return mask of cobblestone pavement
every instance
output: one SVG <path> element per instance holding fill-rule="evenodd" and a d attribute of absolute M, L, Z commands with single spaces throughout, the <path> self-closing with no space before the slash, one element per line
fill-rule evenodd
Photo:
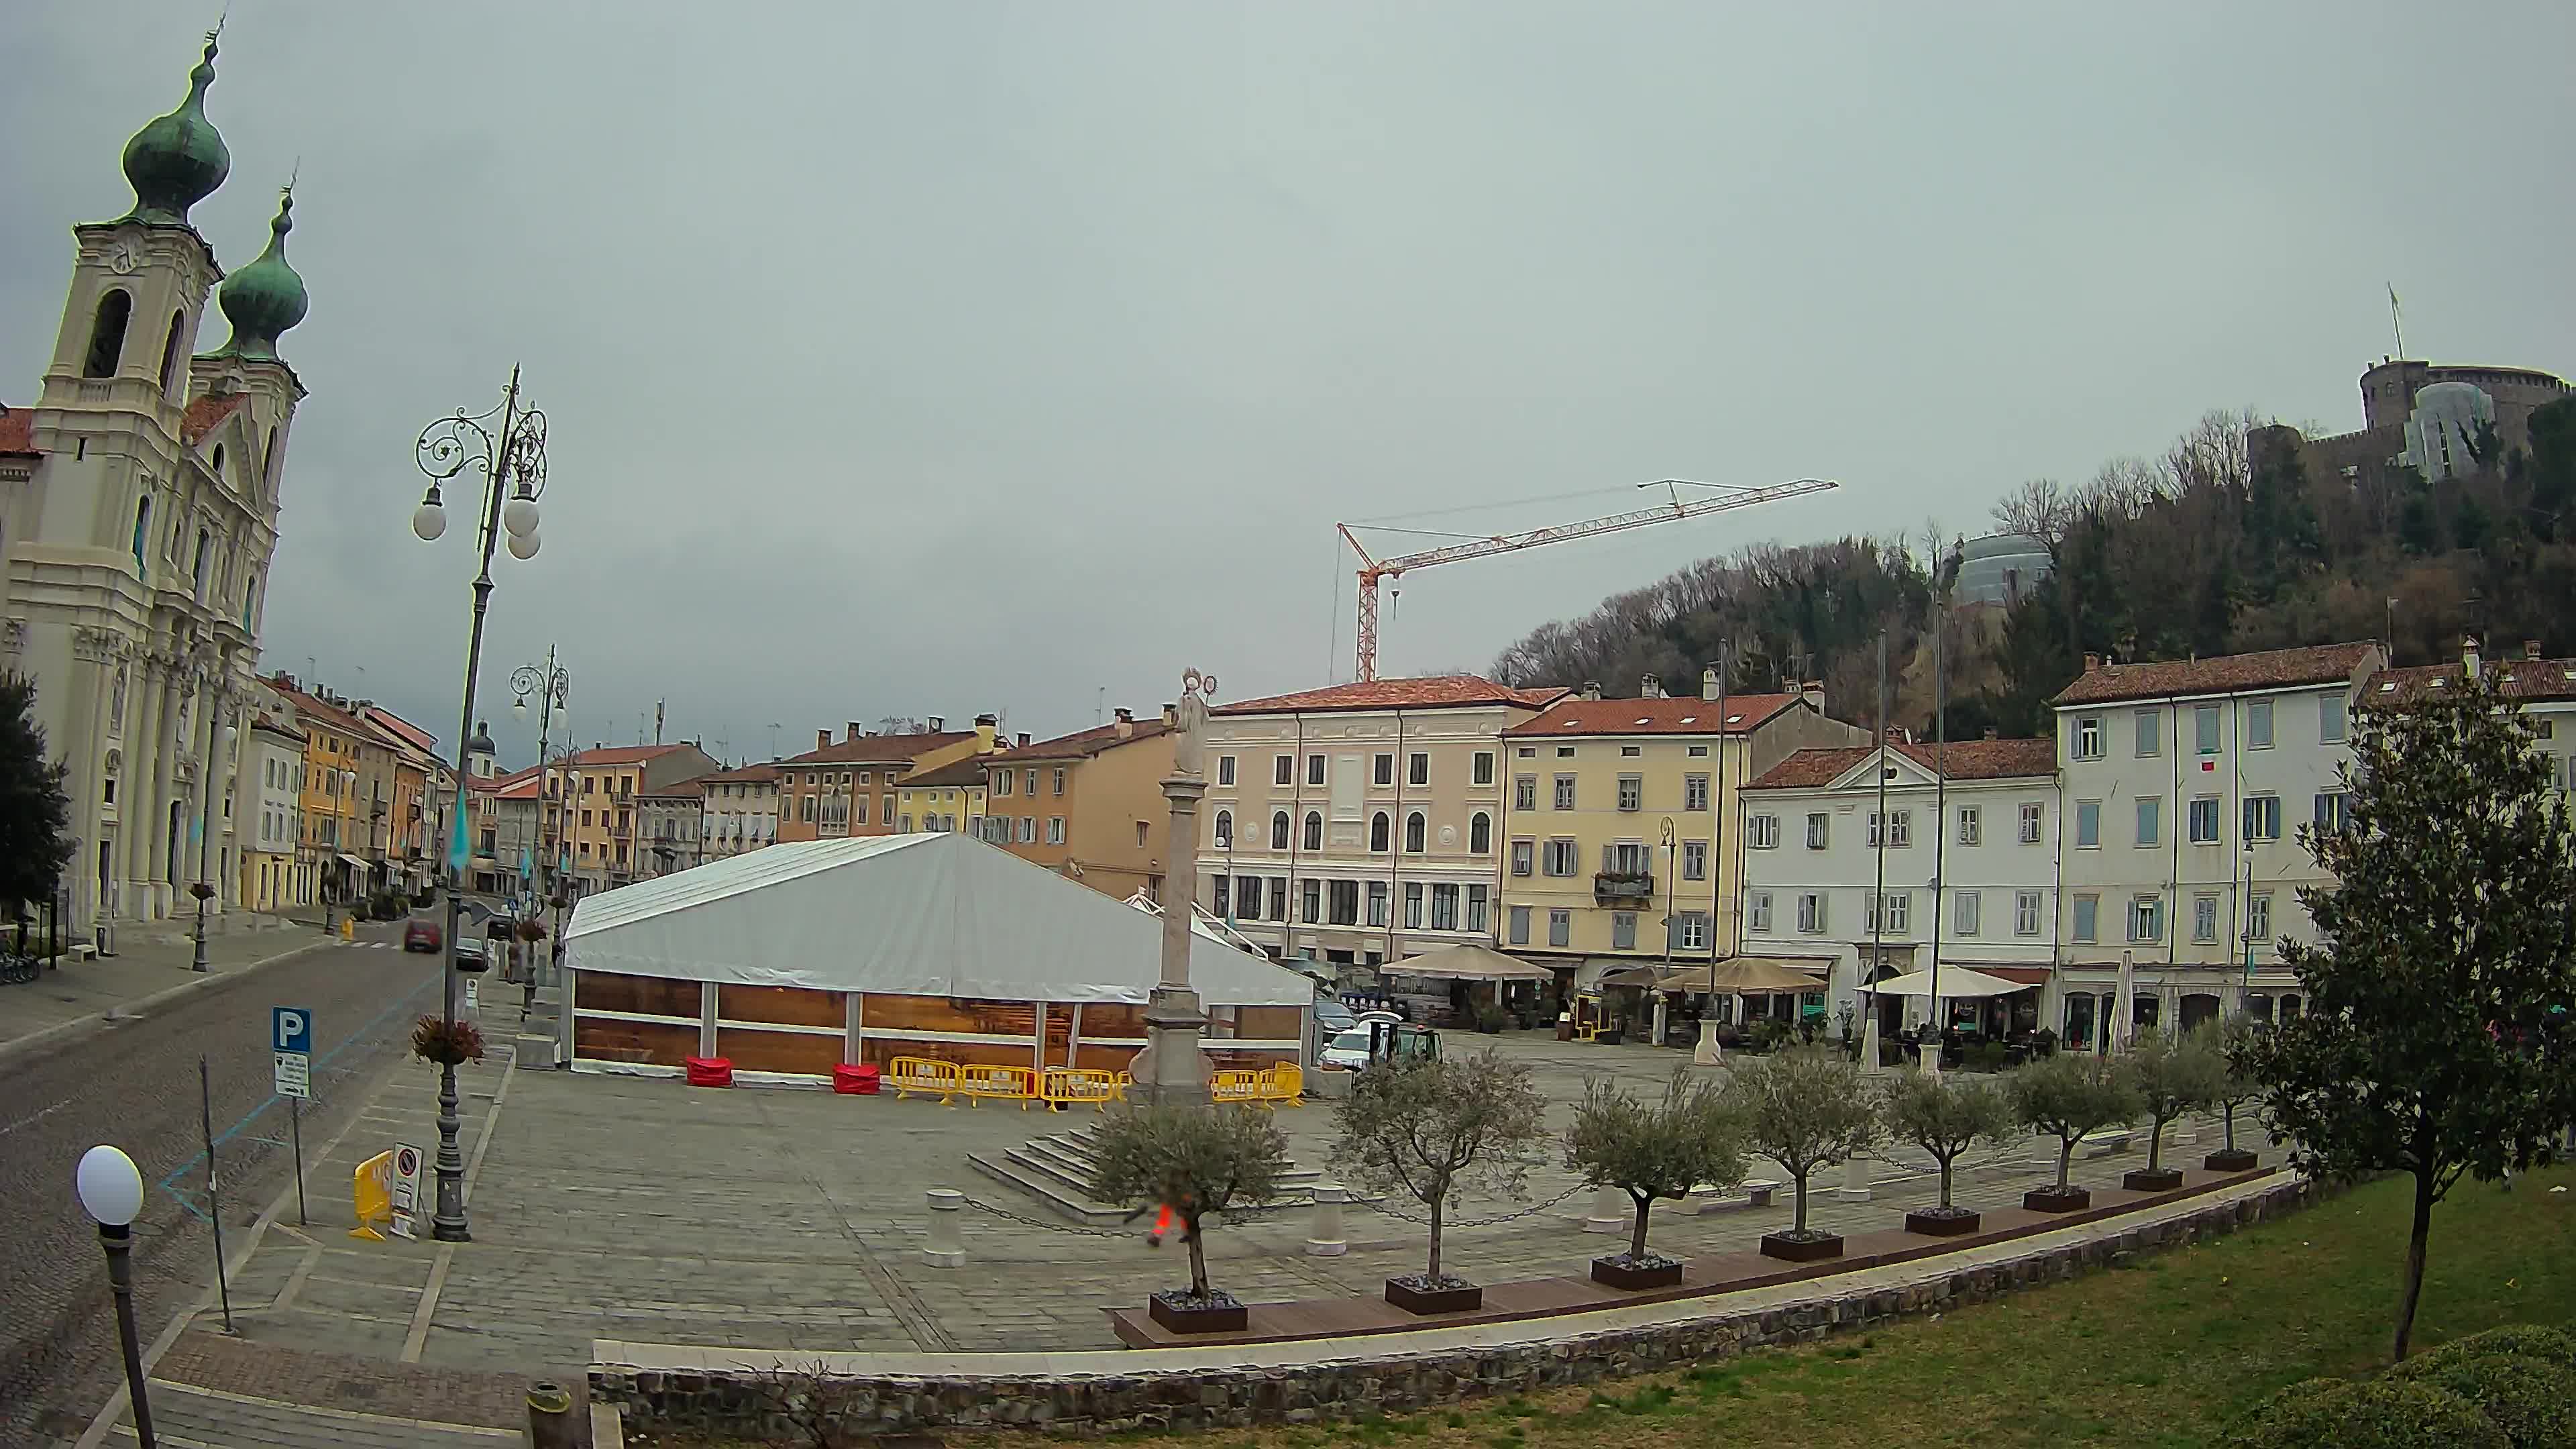
<path fill-rule="evenodd" d="M 486 1069 L 475 1090 L 500 1099 L 472 1199 L 477 1241 L 463 1246 L 350 1241 L 346 1198 L 334 1198 L 307 1234 L 270 1234 L 237 1290 L 265 1304 L 244 1321 L 250 1340 L 293 1348 L 352 1351 L 477 1373 L 579 1377 L 594 1338 L 816 1351 L 1114 1348 L 1103 1309 L 1137 1302 L 1187 1271 L 1180 1253 L 1148 1250 L 1140 1232 L 1071 1233 L 1031 1200 L 971 1171 L 964 1154 L 1083 1124 L 1092 1116 L 756 1088 L 693 1089 L 671 1080 Z M 1422 1267 L 1423 1229 L 1386 1212 L 1353 1208 L 1346 1256 L 1307 1257 L 1308 1211 L 1295 1210 L 1211 1231 L 1208 1252 L 1217 1282 L 1254 1301 L 1379 1292 L 1381 1279 Z M 1575 1272 L 1625 1239 L 1580 1230 L 1597 1194 L 1578 1191 L 1544 1212 L 1446 1234 L 1444 1261 L 1484 1281 Z M 1498 1048 L 1532 1063 L 1562 1127 L 1586 1075 L 1616 1076 L 1653 1090 L 1682 1054 L 1506 1035 Z M 1871 1201 L 1837 1202 L 1817 1183 L 1814 1223 L 1848 1232 L 1888 1228 L 1934 1196 L 1925 1166 L 1899 1151 L 1877 1164 Z M 1789 1220 L 1786 1190 L 1777 1207 L 1692 1214 L 1659 1205 L 1651 1242 L 1677 1255 L 1741 1249 Z M 927 1266 L 925 1188 L 949 1186 L 1030 1221 L 969 1209 L 963 1270 Z M 2036 1141 L 1961 1177 L 1956 1197 L 1970 1206 L 2012 1202 L 2054 1165 Z M 1300 1161 L 1325 1166 L 1333 1116 L 1327 1103 L 1280 1112 Z M 1471 1221 L 1565 1194 L 1573 1180 L 1552 1161 L 1531 1175 L 1527 1200 L 1461 1203 L 1456 1216 Z M 2077 1162 L 2078 1181 L 2108 1184 L 2141 1160 L 2136 1152 Z M 2215 1144 L 2206 1124 L 2173 1158 L 2195 1160 Z"/>
<path fill-rule="evenodd" d="M 316 1018 L 314 1094 L 302 1124 L 310 1157 L 376 1093 L 416 1010 L 434 1004 L 432 959 L 383 948 L 364 938 L 356 947 L 326 947 L 181 996 L 134 1019 L 87 1030 L 0 1063 L 0 1220 L 11 1225 L 0 1261 L 0 1444 L 76 1435 L 121 1381 L 111 1305 L 97 1237 L 71 1194 L 73 1164 L 89 1145 L 114 1142 L 136 1159 L 147 1187 L 134 1253 L 139 1331 L 147 1344 L 211 1282 L 212 1246 L 206 1211 L 197 1057 L 209 1058 L 226 1231 L 236 1235 L 290 1180 L 286 1110 L 272 1098 L 268 1008 L 281 1004 L 310 1007 Z M 283 930 L 221 943 L 275 951 Z M 143 945 L 130 942 L 129 962 L 148 964 Z M 318 1171 L 309 1178 L 317 1195 L 328 1191 Z"/>

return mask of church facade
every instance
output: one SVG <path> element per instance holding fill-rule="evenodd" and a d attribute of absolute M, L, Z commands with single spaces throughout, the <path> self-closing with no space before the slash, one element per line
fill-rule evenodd
<path fill-rule="evenodd" d="M 58 339 L 34 405 L 0 409 L 0 558 L 5 558 L 5 619 L 0 619 L 0 666 L 33 678 L 49 748 L 65 763 L 77 851 L 61 888 L 68 927 L 158 920 L 194 912 L 191 885 L 207 882 L 217 909 L 238 898 L 247 813 L 238 801 L 264 596 L 277 536 L 279 496 L 293 420 L 306 391 L 277 345 L 306 312 L 305 287 L 285 258 L 293 195 L 283 195 L 265 252 L 229 276 L 187 214 L 226 179 L 231 158 L 205 110 L 217 49 L 211 36 L 179 108 L 148 123 L 123 149 L 122 164 L 136 201 L 122 218 L 73 227 L 76 250 Z M 230 330 L 223 343 L 200 350 L 211 299 Z"/>

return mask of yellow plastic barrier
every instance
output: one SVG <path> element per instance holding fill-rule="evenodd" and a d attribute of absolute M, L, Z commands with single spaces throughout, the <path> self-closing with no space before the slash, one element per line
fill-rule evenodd
<path fill-rule="evenodd" d="M 1263 1104 L 1265 1097 L 1262 1071 L 1246 1069 L 1229 1069 L 1213 1072 L 1210 1082 L 1211 1101 L 1215 1102 L 1254 1105 Z"/>
<path fill-rule="evenodd" d="M 1263 1101 L 1275 1105 L 1302 1106 L 1302 1068 L 1294 1062 L 1281 1062 L 1264 1073 Z"/>
<path fill-rule="evenodd" d="M 1053 1110 L 1061 1110 L 1075 1103 L 1087 1102 L 1104 1111 L 1108 1103 L 1118 1098 L 1120 1088 L 1115 1074 L 1105 1070 L 1065 1068 L 1047 1068 L 1040 1085 L 1040 1096 Z"/>
<path fill-rule="evenodd" d="M 960 1071 L 957 1064 L 940 1059 L 915 1057 L 897 1057 L 889 1062 L 883 1076 L 883 1085 L 893 1089 L 899 1101 L 911 1093 L 938 1093 L 941 1105 L 949 1105 L 960 1089 Z"/>
<path fill-rule="evenodd" d="M 387 1241 L 378 1226 L 390 1226 L 392 1216 L 390 1190 L 394 1154 L 387 1150 L 358 1164 L 353 1173 L 353 1197 L 358 1226 L 351 1230 L 350 1237 L 377 1242 Z"/>
<path fill-rule="evenodd" d="M 1131 1074 L 1125 1070 L 1121 1070 L 1116 1073 L 1115 1082 L 1115 1099 L 1122 1104 L 1126 1102 L 1128 1091 L 1134 1084 Z"/>
<path fill-rule="evenodd" d="M 970 1106 L 979 1106 L 981 1100 L 988 1098 L 1018 1100 L 1023 1111 L 1037 1096 L 1037 1074 L 1032 1067 L 969 1063 L 959 1068 L 959 1089 L 968 1097 Z"/>

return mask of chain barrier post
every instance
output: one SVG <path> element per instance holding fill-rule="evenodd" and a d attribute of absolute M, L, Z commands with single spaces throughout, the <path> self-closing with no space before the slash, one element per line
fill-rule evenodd
<path fill-rule="evenodd" d="M 964 1193 L 949 1189 L 930 1189 L 927 1194 L 929 1213 L 929 1245 L 924 1250 L 924 1258 L 931 1267 L 961 1268 L 965 1261 L 960 1225 L 960 1217 L 966 1201 Z"/>
<path fill-rule="evenodd" d="M 1831 1196 L 1838 1201 L 1868 1201 L 1872 1199 L 1871 1170 L 1868 1159 L 1864 1155 L 1857 1154 L 1846 1160 L 1843 1186 L 1831 1191 Z"/>
<path fill-rule="evenodd" d="M 1604 1184 L 1591 1210 L 1584 1220 L 1582 1230 L 1588 1233 L 1620 1233 L 1628 1230 L 1632 1224 L 1633 1205 L 1624 1189 Z"/>
<path fill-rule="evenodd" d="M 1326 1182 L 1313 1188 L 1313 1217 L 1309 1234 L 1304 1244 L 1304 1252 L 1311 1256 L 1339 1256 L 1348 1251 L 1343 1220 L 1345 1203 L 1349 1195 L 1347 1187 Z"/>

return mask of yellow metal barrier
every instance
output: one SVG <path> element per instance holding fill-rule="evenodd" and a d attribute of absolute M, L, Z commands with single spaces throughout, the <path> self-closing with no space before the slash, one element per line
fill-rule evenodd
<path fill-rule="evenodd" d="M 942 1105 L 948 1105 L 960 1090 L 960 1070 L 957 1064 L 940 1059 L 916 1057 L 897 1057 L 889 1062 L 883 1076 L 883 1085 L 893 1089 L 899 1101 L 911 1093 L 938 1094 Z"/>
<path fill-rule="evenodd" d="M 1128 1099 L 1128 1093 L 1134 1084 L 1131 1074 L 1125 1070 L 1119 1070 L 1115 1077 L 1115 1099 L 1123 1105 Z"/>
<path fill-rule="evenodd" d="M 1229 1069 L 1213 1072 L 1210 1082 L 1211 1101 L 1218 1103 L 1256 1105 L 1265 1102 L 1263 1072 L 1247 1069 Z"/>
<path fill-rule="evenodd" d="M 969 1063 L 959 1068 L 959 1088 L 969 1099 L 970 1106 L 977 1106 L 985 1098 L 1018 1100 L 1023 1111 L 1037 1096 L 1037 1073 L 1032 1067 Z"/>
<path fill-rule="evenodd" d="M 1283 1062 L 1274 1066 L 1263 1074 L 1265 1079 L 1263 1098 L 1266 1103 L 1302 1107 L 1303 1069 L 1294 1062 Z"/>
<path fill-rule="evenodd" d="M 1108 1103 L 1118 1098 L 1120 1090 L 1117 1074 L 1099 1069 L 1048 1068 L 1040 1084 L 1040 1096 L 1052 1109 L 1061 1110 L 1074 1103 L 1088 1102 L 1103 1111 Z"/>
<path fill-rule="evenodd" d="M 353 1199 L 358 1225 L 348 1234 L 354 1238 L 378 1242 L 386 1241 L 378 1226 L 391 1226 L 390 1189 L 394 1154 L 387 1150 L 358 1164 L 353 1173 Z"/>

